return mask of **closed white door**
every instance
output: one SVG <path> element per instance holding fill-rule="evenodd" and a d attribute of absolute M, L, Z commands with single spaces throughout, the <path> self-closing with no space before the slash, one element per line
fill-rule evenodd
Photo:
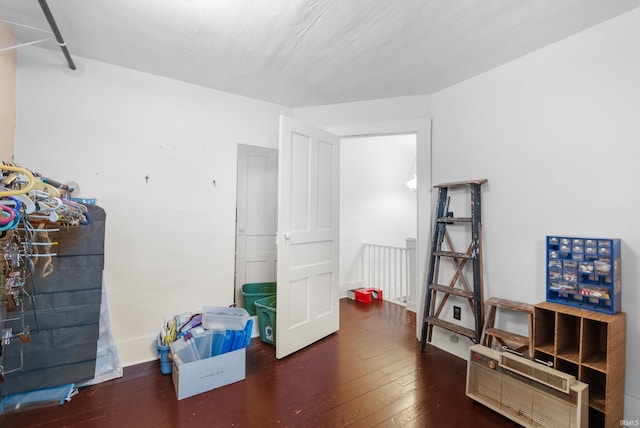
<path fill-rule="evenodd" d="M 280 132 L 278 202 L 278 235 L 276 357 L 282 358 L 339 330 L 339 137 L 324 131 L 281 116 L 280 121 Z"/>
<path fill-rule="evenodd" d="M 277 212 L 278 150 L 268 148 L 245 145 L 238 145 L 237 207 L 236 234 L 236 279 L 235 300 L 239 306 L 244 306 L 241 290 L 242 285 L 246 283 L 276 282 L 276 266 L 277 250 L 276 246 Z"/>

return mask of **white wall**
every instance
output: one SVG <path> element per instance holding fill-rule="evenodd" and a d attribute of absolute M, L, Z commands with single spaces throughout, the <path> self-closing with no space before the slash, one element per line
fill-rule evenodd
<path fill-rule="evenodd" d="M 278 147 L 278 115 L 292 113 L 284 107 L 75 57 L 79 71 L 66 70 L 60 52 L 28 47 L 18 53 L 17 99 L 16 162 L 62 182 L 72 180 L 80 183 L 83 197 L 96 197 L 107 214 L 105 278 L 113 331 L 124 366 L 157 358 L 151 344 L 162 325 L 164 315 L 200 309 L 203 304 L 228 305 L 233 303 L 237 144 Z"/>
<path fill-rule="evenodd" d="M 640 320 L 637 309 L 640 303 L 638 258 L 640 254 L 640 194 L 638 188 L 640 149 L 640 48 L 640 9 L 628 13 L 494 70 L 433 95 L 432 100 L 433 135 L 433 183 L 470 178 L 488 178 L 483 194 L 485 297 L 495 296 L 533 303 L 545 300 L 545 236 L 551 234 L 594 237 L 618 237 L 622 239 L 622 310 L 627 313 L 627 343 L 626 388 L 628 405 L 640 397 Z M 468 341 L 462 340 L 455 346 L 449 342 L 449 333 L 436 336 L 434 343 L 463 357 L 467 356 Z M 628 419 L 638 420 L 637 408 L 626 405 Z"/>
<path fill-rule="evenodd" d="M 410 134 L 403 135 L 345 138 L 341 139 L 340 191 L 340 265 L 342 292 L 344 296 L 347 290 L 356 286 L 361 277 L 360 255 L 362 242 L 405 247 L 405 237 L 416 237 L 416 212 L 417 206 L 416 193 L 409 191 L 405 184 L 412 176 L 415 171 L 416 145 L 416 136 Z"/>
<path fill-rule="evenodd" d="M 299 108 L 293 109 L 294 118 L 316 126 L 324 128 L 333 125 L 367 123 L 417 119 L 426 119 L 430 117 L 429 110 L 430 97 L 423 95 L 375 100 Z"/>

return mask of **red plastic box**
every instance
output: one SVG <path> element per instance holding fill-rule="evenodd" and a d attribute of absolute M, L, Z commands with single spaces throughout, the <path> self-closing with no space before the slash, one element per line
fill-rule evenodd
<path fill-rule="evenodd" d="M 364 288 L 360 289 L 354 289 L 354 296 L 355 300 L 364 303 L 369 303 L 373 301 L 383 300 L 382 290 L 374 288 Z"/>

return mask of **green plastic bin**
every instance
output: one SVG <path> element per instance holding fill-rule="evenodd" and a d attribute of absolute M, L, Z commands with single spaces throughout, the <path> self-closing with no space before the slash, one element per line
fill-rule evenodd
<path fill-rule="evenodd" d="M 260 337 L 261 341 L 275 346 L 276 334 L 276 304 L 277 298 L 275 295 L 261 299 L 255 301 L 255 305 L 257 314 Z"/>
<path fill-rule="evenodd" d="M 257 315 L 254 304 L 257 300 L 276 295 L 276 282 L 267 282 L 265 283 L 251 283 L 243 284 L 242 289 L 242 296 L 243 294 L 245 308 L 251 317 Z"/>

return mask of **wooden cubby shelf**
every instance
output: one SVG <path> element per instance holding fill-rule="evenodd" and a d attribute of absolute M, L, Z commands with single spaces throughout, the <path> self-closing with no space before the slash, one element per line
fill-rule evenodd
<path fill-rule="evenodd" d="M 568 361 L 560 358 L 558 358 L 554 368 L 565 373 L 575 376 L 577 380 L 579 377 L 579 366 L 577 363 Z"/>
<path fill-rule="evenodd" d="M 535 305 L 534 326 L 533 330 L 534 358 L 544 361 L 551 361 L 556 369 L 575 376 L 579 380 L 589 385 L 589 428 L 607 427 L 619 427 L 623 418 L 625 363 L 626 313 L 608 314 L 550 302 L 543 302 Z"/>

